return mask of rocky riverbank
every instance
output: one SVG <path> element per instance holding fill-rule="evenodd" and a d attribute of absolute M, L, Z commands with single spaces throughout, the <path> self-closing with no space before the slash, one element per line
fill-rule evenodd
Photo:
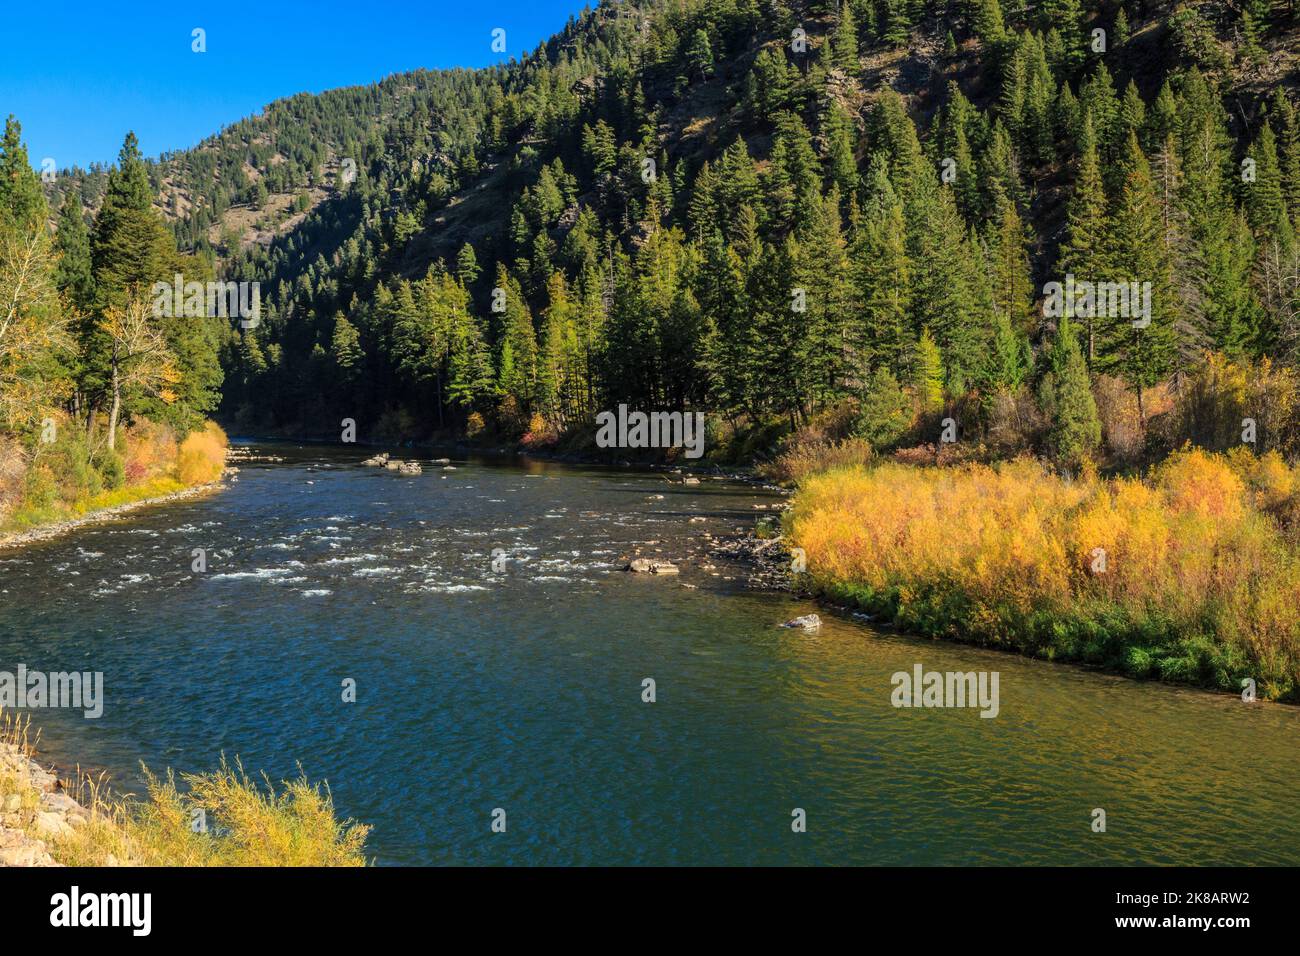
<path fill-rule="evenodd" d="M 53 843 L 88 825 L 90 812 L 62 789 L 57 776 L 39 766 L 24 749 L 11 742 L 0 741 L 0 866 L 59 866 L 51 851 Z M 109 859 L 108 866 L 117 862 Z"/>
<path fill-rule="evenodd" d="M 226 478 L 236 470 L 227 468 L 218 480 L 188 487 L 164 495 L 149 497 L 115 506 L 96 510 L 76 518 L 59 521 L 25 530 L 6 533 L 0 531 L 0 550 L 18 547 L 53 538 L 82 527 L 113 520 L 123 515 L 148 506 L 163 504 L 194 498 L 225 486 Z"/>

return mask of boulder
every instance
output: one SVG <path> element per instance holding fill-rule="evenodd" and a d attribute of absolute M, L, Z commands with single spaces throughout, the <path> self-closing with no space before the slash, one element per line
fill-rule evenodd
<path fill-rule="evenodd" d="M 73 828 L 69 825 L 61 814 L 54 812 L 38 812 L 35 817 L 33 829 L 38 836 L 47 838 L 68 836 L 73 832 Z"/>
<path fill-rule="evenodd" d="M 780 626 L 786 628 L 796 628 L 808 631 L 814 631 L 819 629 L 821 625 L 820 617 L 815 613 L 798 617 L 786 622 Z"/>
<path fill-rule="evenodd" d="M 678 568 L 670 562 L 646 558 L 634 558 L 623 570 L 638 573 L 647 573 L 667 575 L 674 575 L 680 573 Z"/>

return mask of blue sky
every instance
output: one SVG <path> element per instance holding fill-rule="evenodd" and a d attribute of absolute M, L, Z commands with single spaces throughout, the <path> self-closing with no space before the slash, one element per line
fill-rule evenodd
<path fill-rule="evenodd" d="M 478 67 L 520 56 L 562 28 L 568 18 L 596 0 L 423 0 L 318 0 L 187 2 L 68 0 L 56 3 L 14 3 L 5 10 L 4 56 L 0 58 L 0 117 L 13 113 L 21 121 L 32 164 L 39 169 L 43 157 L 53 158 L 59 168 L 114 160 L 126 131 L 134 128 L 146 156 L 186 148 L 280 97 L 376 81 L 390 74 L 417 68 Z M 491 51 L 492 29 L 506 29 L 506 54 Z M 191 52 L 195 27 L 205 29 L 207 53 Z"/>

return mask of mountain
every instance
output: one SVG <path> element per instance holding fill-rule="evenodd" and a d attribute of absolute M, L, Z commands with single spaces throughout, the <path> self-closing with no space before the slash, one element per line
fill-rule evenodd
<path fill-rule="evenodd" d="M 877 0 L 635 0 L 586 10 L 525 59 L 496 69 L 403 73 L 374 86 L 292 97 L 148 168 L 158 203 L 182 249 L 212 259 L 223 278 L 262 283 L 262 324 L 224 337 L 222 415 L 240 429 L 331 436 L 351 417 L 364 437 L 401 440 L 465 434 L 537 444 L 588 432 L 595 412 L 618 405 L 711 411 L 710 442 L 752 452 L 792 430 L 868 438 L 877 448 L 937 439 L 942 416 L 1005 454 L 1027 449 L 1070 459 L 1095 451 L 1118 462 L 1198 429 L 1175 409 L 1180 385 L 1201 376 L 1207 351 L 1247 365 L 1267 357 L 1289 368 L 1300 357 L 1295 226 L 1300 210 L 1299 46 L 1294 4 L 1051 1 L 1006 11 L 996 1 Z M 1136 336 L 1128 315 L 1043 316 L 1048 285 L 1069 273 L 1082 281 L 1150 284 L 1149 324 Z M 63 178 L 95 210 L 103 170 Z M 1272 423 L 1267 440 L 1280 448 L 1293 439 L 1291 421 Z"/>

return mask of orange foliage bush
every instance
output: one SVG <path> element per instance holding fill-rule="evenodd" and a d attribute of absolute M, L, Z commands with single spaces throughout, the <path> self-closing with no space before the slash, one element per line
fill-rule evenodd
<path fill-rule="evenodd" d="M 1043 656 L 1103 663 L 1138 676 L 1158 676 L 1240 690 L 1239 679 L 1254 677 L 1267 697 L 1300 697 L 1300 551 L 1270 511 L 1293 506 L 1298 476 L 1276 457 L 1248 460 L 1187 449 L 1171 456 L 1146 479 L 1063 479 L 1032 460 L 1020 460 L 994 467 L 974 463 L 953 468 L 913 467 L 894 462 L 828 472 L 805 480 L 786 522 L 793 544 L 805 550 L 814 588 L 866 605 L 911 631 L 1014 648 Z"/>
<path fill-rule="evenodd" d="M 176 476 L 183 484 L 192 485 L 215 481 L 223 471 L 228 440 L 221 428 L 209 421 L 202 430 L 194 432 L 187 436 L 181 444 L 176 458 Z"/>

